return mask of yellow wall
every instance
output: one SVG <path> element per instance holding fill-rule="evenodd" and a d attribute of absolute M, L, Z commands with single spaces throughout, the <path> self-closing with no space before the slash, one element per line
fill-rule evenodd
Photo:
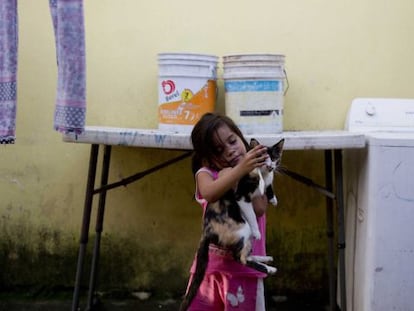
<path fill-rule="evenodd" d="M 87 124 L 124 127 L 157 128 L 157 67 L 156 54 L 160 52 L 194 52 L 214 54 L 219 56 L 235 53 L 285 53 L 290 87 L 285 98 L 284 130 L 342 129 L 350 102 L 356 97 L 414 97 L 414 63 L 412 59 L 414 52 L 414 4 L 413 0 L 377 1 L 267 0 L 257 1 L 213 0 L 209 1 L 169 0 L 140 1 L 132 0 L 87 0 L 85 4 L 87 59 Z M 55 281 L 73 285 L 89 152 L 89 146 L 63 143 L 60 134 L 52 130 L 56 79 L 56 64 L 53 33 L 47 0 L 19 0 L 19 54 L 17 140 L 15 145 L 0 147 L 0 243 L 4 251 L 0 279 L 5 283 L 48 283 L 58 271 L 64 274 Z M 175 275 L 168 290 L 183 290 L 188 267 L 198 241 L 200 224 L 200 209 L 192 199 L 194 185 L 192 179 L 189 159 L 124 188 L 114 190 L 108 195 L 103 247 L 103 271 L 108 285 L 150 288 L 166 286 L 159 278 Z M 269 211 L 269 250 L 278 260 L 280 274 L 268 286 L 284 290 L 326 288 L 325 279 L 324 199 L 309 189 L 283 177 L 277 178 L 280 207 Z M 114 148 L 110 180 L 114 181 L 180 154 L 179 152 Z M 323 184 L 322 153 L 286 152 L 284 162 L 289 168 L 311 176 Z M 28 276 L 21 271 L 37 265 L 44 267 Z M 223 111 L 223 89 L 221 80 L 218 110 Z M 113 262 L 114 255 L 120 260 L 123 268 L 117 271 Z"/>

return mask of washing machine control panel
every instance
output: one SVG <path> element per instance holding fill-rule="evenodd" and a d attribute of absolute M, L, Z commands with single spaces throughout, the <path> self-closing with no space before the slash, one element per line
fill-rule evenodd
<path fill-rule="evenodd" d="M 358 98 L 353 100 L 350 110 L 349 110 L 345 127 L 347 130 L 355 132 L 380 131 L 404 131 L 414 132 L 414 99 L 364 98 Z"/>
<path fill-rule="evenodd" d="M 367 103 L 367 105 L 365 107 L 365 111 L 368 116 L 374 116 L 376 114 L 376 110 L 375 106 L 371 103 Z"/>

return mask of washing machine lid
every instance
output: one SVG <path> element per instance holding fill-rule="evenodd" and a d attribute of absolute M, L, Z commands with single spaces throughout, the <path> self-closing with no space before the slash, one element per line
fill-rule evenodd
<path fill-rule="evenodd" d="M 345 126 L 345 129 L 354 132 L 366 133 L 371 132 L 414 132 L 414 99 L 377 98 L 357 98 L 352 101 L 351 106 L 349 110 Z"/>
<path fill-rule="evenodd" d="M 345 128 L 350 131 L 365 134 L 367 140 L 367 144 L 394 147 L 414 147 L 414 99 L 377 98 L 355 98 L 352 102 L 346 121 Z"/>

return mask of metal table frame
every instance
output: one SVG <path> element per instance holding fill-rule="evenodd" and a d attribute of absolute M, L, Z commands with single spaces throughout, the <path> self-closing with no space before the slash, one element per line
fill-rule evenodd
<path fill-rule="evenodd" d="M 101 129 L 92 127 L 82 136 L 68 134 L 64 137 L 64 141 L 69 142 L 90 143 L 91 148 L 82 223 L 76 275 L 72 305 L 72 311 L 80 311 L 79 302 L 80 290 L 86 251 L 88 241 L 93 199 L 94 195 L 98 194 L 99 198 L 95 231 L 95 236 L 90 275 L 86 310 L 94 310 L 94 294 L 97 282 L 101 238 L 105 209 L 106 194 L 108 190 L 139 180 L 149 174 L 186 158 L 191 155 L 191 145 L 182 140 L 189 135 L 179 135 L 180 143 L 175 145 L 173 141 L 165 144 L 169 137 L 178 135 L 161 133 L 168 136 L 166 139 L 155 138 L 156 146 L 143 139 L 139 140 L 133 139 L 134 143 L 124 141 L 126 129 L 110 129 L 109 132 L 119 134 L 122 141 L 121 145 L 130 146 L 186 150 L 182 155 L 114 183 L 108 184 L 111 156 L 111 145 L 120 144 L 118 140 L 114 141 L 108 140 L 108 128 Z M 337 131 L 332 136 L 332 132 L 289 132 L 262 137 L 255 135 L 264 145 L 270 140 L 275 141 L 279 138 L 286 137 L 285 149 L 292 150 L 320 149 L 324 150 L 325 187 L 315 183 L 310 179 L 286 169 L 282 173 L 315 189 L 326 196 L 326 212 L 328 247 L 329 297 L 330 306 L 329 311 L 337 310 L 336 295 L 336 281 L 334 227 L 334 208 L 336 204 L 338 238 L 337 242 L 338 260 L 339 287 L 341 310 L 346 311 L 345 257 L 345 240 L 342 161 L 342 149 L 353 148 L 362 148 L 366 145 L 364 135 L 354 134 L 348 134 L 342 131 Z M 100 144 L 103 148 L 103 155 L 100 185 L 96 188 L 95 184 Z M 106 138 L 103 140 L 96 136 L 95 130 L 105 133 Z M 160 134 L 136 129 L 135 131 L 140 132 L 144 131 L 144 136 Z M 317 142 L 326 136 L 330 136 L 328 140 L 323 140 L 321 144 Z M 304 138 L 306 139 L 297 144 L 294 142 Z M 335 139 L 340 141 L 335 143 Z"/>

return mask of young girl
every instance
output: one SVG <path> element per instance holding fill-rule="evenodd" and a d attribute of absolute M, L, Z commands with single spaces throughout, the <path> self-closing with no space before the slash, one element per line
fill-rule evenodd
<path fill-rule="evenodd" d="M 204 115 L 194 127 L 191 136 L 194 152 L 192 163 L 192 169 L 195 177 L 196 187 L 195 198 L 202 206 L 204 211 L 208 202 L 215 202 L 230 189 L 236 187 L 239 179 L 255 168 L 262 166 L 268 155 L 264 146 L 258 146 L 247 152 L 248 145 L 240 130 L 230 118 L 214 113 L 209 113 Z M 244 310 L 249 311 L 265 311 L 263 282 L 264 274 L 243 265 L 233 259 L 231 252 L 216 245 L 210 245 L 209 252 L 209 260 L 205 276 L 197 293 L 190 306 L 189 310 L 196 311 Z M 268 204 L 267 199 L 265 195 L 254 198 L 253 203 L 261 235 L 261 239 L 253 241 L 252 255 L 266 255 L 265 246 L 265 214 Z M 191 268 L 190 284 L 195 270 L 195 259 Z"/>

